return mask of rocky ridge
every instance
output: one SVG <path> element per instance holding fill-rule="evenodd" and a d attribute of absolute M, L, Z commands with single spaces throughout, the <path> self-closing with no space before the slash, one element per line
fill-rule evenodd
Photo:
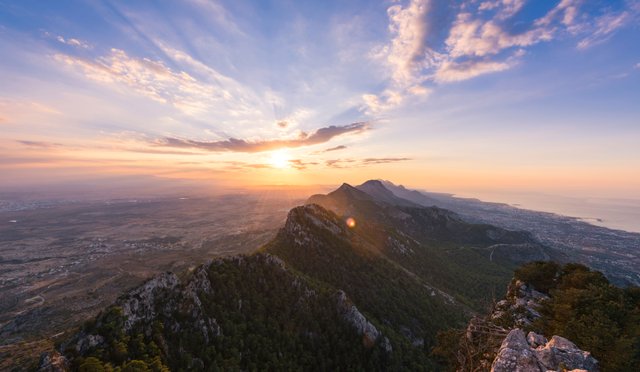
<path fill-rule="evenodd" d="M 393 350 L 390 342 L 387 337 L 383 337 L 381 332 L 370 322 L 367 319 L 349 299 L 344 291 L 339 290 L 337 294 L 337 308 L 339 312 L 346 321 L 356 328 L 358 332 L 363 338 L 363 346 L 371 348 L 379 339 L 384 350 L 389 353 Z"/>
<path fill-rule="evenodd" d="M 536 372 L 573 370 L 580 371 L 599 371 L 598 362 L 589 352 L 580 349 L 568 339 L 555 335 L 549 340 L 542 335 L 531 331 L 525 335 L 524 328 L 530 328 L 535 320 L 540 317 L 539 309 L 544 301 L 549 299 L 549 296 L 536 290 L 530 285 L 520 280 L 514 280 L 508 287 L 505 299 L 496 303 L 488 316 L 472 318 L 461 341 L 461 349 L 465 352 L 459 352 L 458 360 L 464 370 L 472 365 L 478 366 L 482 369 L 498 372 Z"/>
<path fill-rule="evenodd" d="M 220 290 L 220 283 L 211 279 L 214 272 L 227 272 L 232 268 L 251 271 L 257 265 L 268 272 L 280 272 L 286 281 L 279 281 L 278 285 L 290 292 L 296 293 L 296 297 L 288 307 L 300 311 L 312 308 L 314 312 L 333 312 L 339 324 L 333 325 L 339 328 L 344 327 L 361 337 L 363 349 L 379 348 L 385 353 L 392 353 L 393 348 L 389 339 L 370 321 L 362 314 L 343 290 L 339 290 L 331 296 L 319 294 L 305 279 L 290 272 L 281 258 L 267 253 L 259 253 L 252 256 L 234 256 L 214 260 L 195 269 L 183 280 L 169 272 L 158 275 L 119 298 L 116 303 L 97 317 L 95 323 L 87 327 L 63 344 L 60 349 L 64 354 L 56 350 L 41 356 L 40 371 L 71 371 L 74 358 L 98 355 L 105 355 L 103 350 L 110 350 L 114 345 L 113 332 L 121 335 L 117 340 L 129 340 L 139 337 L 153 339 L 161 351 L 163 360 L 182 353 L 182 343 L 174 341 L 186 335 L 199 337 L 205 345 L 215 344 L 223 337 L 230 337 L 223 332 L 218 319 L 212 315 L 212 301 L 214 293 Z M 243 313 L 243 297 L 230 302 L 234 317 Z M 305 330 L 303 325 L 299 332 L 311 340 L 318 337 L 318 329 Z M 192 358 L 192 366 L 202 366 L 204 362 L 201 358 Z M 160 323 L 163 330 L 162 336 L 158 336 L 156 329 Z M 248 304 L 255 303 L 256 298 L 245 298 Z M 321 304 L 331 304 L 330 308 L 321 308 Z M 222 317 L 221 322 L 230 322 L 229 318 Z M 277 292 L 283 289 L 270 287 Z M 247 275 L 241 275 L 237 277 L 241 280 Z M 290 225 L 297 232 L 301 231 Z"/>

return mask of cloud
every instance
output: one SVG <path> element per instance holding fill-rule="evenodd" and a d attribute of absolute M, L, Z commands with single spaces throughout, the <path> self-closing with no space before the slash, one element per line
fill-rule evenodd
<path fill-rule="evenodd" d="M 189 2 L 197 6 L 208 18 L 212 18 L 220 25 L 222 29 L 230 33 L 241 35 L 244 34 L 234 21 L 230 13 L 221 5 L 219 1 L 211 0 L 189 0 Z"/>
<path fill-rule="evenodd" d="M 535 26 L 550 26 L 554 21 L 558 21 L 565 26 L 569 27 L 571 32 L 576 32 L 579 28 L 574 27 L 579 12 L 579 8 L 583 1 L 581 0 L 561 0 L 559 3 L 542 17 L 535 21 Z"/>
<path fill-rule="evenodd" d="M 430 90 L 420 86 L 424 80 L 420 76 L 421 71 L 438 63 L 442 56 L 428 46 L 429 29 L 431 25 L 427 17 L 432 6 L 431 0 L 411 0 L 405 8 L 399 4 L 392 5 L 387 11 L 389 22 L 389 31 L 392 37 L 389 43 L 374 50 L 372 56 L 376 59 L 382 60 L 389 69 L 392 84 L 380 94 L 364 94 L 362 98 L 368 111 L 374 113 L 390 109 L 399 106 L 407 95 L 426 95 Z"/>
<path fill-rule="evenodd" d="M 185 53 L 174 49 L 163 47 L 166 54 L 175 61 L 185 64 L 204 77 L 200 79 L 184 71 L 172 70 L 162 61 L 145 58 L 130 57 L 125 51 L 118 49 L 111 49 L 110 54 L 92 60 L 58 53 L 53 57 L 60 62 L 79 69 L 88 78 L 100 83 L 117 87 L 124 86 L 143 96 L 160 103 L 170 105 L 188 115 L 195 115 L 214 111 L 218 113 L 223 111 L 234 117 L 257 117 L 261 115 L 257 108 L 260 102 L 238 83 L 201 63 Z"/>
<path fill-rule="evenodd" d="M 508 62 L 478 61 L 469 60 L 460 63 L 449 61 L 442 64 L 436 72 L 434 81 L 442 83 L 453 82 L 465 80 L 489 73 L 502 71 L 510 68 L 511 66 Z"/>
<path fill-rule="evenodd" d="M 481 57 L 497 54 L 506 49 L 514 47 L 524 47 L 533 45 L 541 41 L 551 40 L 552 36 L 549 30 L 542 27 L 537 27 L 515 35 L 506 32 L 500 24 L 492 20 L 487 21 L 475 18 L 471 13 L 463 13 L 459 14 L 450 31 L 449 36 L 446 41 L 448 56 L 453 59 L 461 57 Z"/>
<path fill-rule="evenodd" d="M 224 169 L 233 170 L 261 169 L 279 169 L 272 165 L 264 163 L 250 163 L 238 161 L 228 161 Z M 289 166 L 295 169 L 300 170 L 305 170 L 311 166 L 316 166 L 320 164 L 317 162 L 311 162 L 305 161 L 301 159 L 288 159 Z"/>
<path fill-rule="evenodd" d="M 226 140 L 214 141 L 201 141 L 169 137 L 156 141 L 155 144 L 161 146 L 181 148 L 197 148 L 209 151 L 222 152 L 226 151 L 235 152 L 244 152 L 249 153 L 267 151 L 282 148 L 291 148 L 307 146 L 324 143 L 329 141 L 335 137 L 347 134 L 358 134 L 370 130 L 371 126 L 369 122 L 358 122 L 343 126 L 331 126 L 321 128 L 310 134 L 302 132 L 298 138 L 292 139 L 284 139 L 262 140 L 250 141 L 242 139 L 231 138 Z"/>
<path fill-rule="evenodd" d="M 163 150 L 151 149 L 129 148 L 123 148 L 122 151 L 151 154 L 164 155 L 202 155 L 202 152 L 180 151 Z"/>
<path fill-rule="evenodd" d="M 393 66 L 392 77 L 395 82 L 405 84 L 412 81 L 414 77 L 414 71 L 426 63 L 425 54 L 432 52 L 427 45 L 426 40 L 428 33 L 428 25 L 426 18 L 432 3 L 428 0 L 412 0 L 405 8 L 398 4 L 390 7 L 387 12 L 390 20 L 389 29 L 391 34 L 395 36 L 388 47 L 388 52 L 386 58 L 389 65 Z"/>
<path fill-rule="evenodd" d="M 304 170 L 308 168 L 309 166 L 313 165 L 317 165 L 320 163 L 316 162 L 307 162 L 300 159 L 290 159 L 289 162 L 290 166 L 298 170 Z"/>
<path fill-rule="evenodd" d="M 337 168 L 339 169 L 348 167 L 354 165 L 352 164 L 356 162 L 356 160 L 352 159 L 330 159 L 332 160 L 327 160 L 325 161 L 325 165 L 330 168 Z"/>
<path fill-rule="evenodd" d="M 308 120 L 312 116 L 314 112 L 309 109 L 297 109 L 285 117 L 277 121 L 276 124 L 279 128 L 284 129 L 289 129 L 297 127 L 301 123 Z M 273 103 L 274 106 L 281 106 L 283 103 L 277 104 Z M 279 99 L 275 100 L 279 102 Z"/>
<path fill-rule="evenodd" d="M 25 146 L 31 147 L 42 148 L 55 148 L 63 146 L 62 144 L 40 141 L 20 140 L 15 141 Z"/>
<path fill-rule="evenodd" d="M 384 158 L 375 158 L 353 159 L 333 159 L 325 161 L 325 165 L 330 168 L 338 168 L 336 169 L 363 167 L 380 164 L 384 164 L 400 162 L 409 161 L 413 159 L 406 157 L 386 157 Z"/>
<path fill-rule="evenodd" d="M 48 31 L 44 31 L 43 36 L 48 39 L 57 41 L 57 42 L 74 47 L 84 49 L 91 49 L 94 47 L 90 43 L 76 38 L 65 38 L 64 36 L 52 34 Z"/>
<path fill-rule="evenodd" d="M 478 8 L 479 11 L 491 10 L 496 8 L 501 4 L 501 0 L 496 0 L 494 1 L 485 1 L 480 4 Z"/>
<path fill-rule="evenodd" d="M 632 13 L 628 11 L 623 11 L 618 13 L 606 13 L 598 17 L 594 20 L 591 33 L 587 36 L 578 42 L 577 47 L 579 49 L 585 49 L 601 43 L 607 40 L 619 29 L 628 24 L 632 17 Z"/>
<path fill-rule="evenodd" d="M 75 38 L 68 38 L 66 39 L 62 36 L 57 36 L 55 39 L 61 43 L 75 47 L 86 49 L 90 49 L 91 45 L 86 42 L 80 40 Z"/>
<path fill-rule="evenodd" d="M 540 17 L 527 22 L 516 16 L 524 7 L 528 0 L 490 0 L 482 1 L 470 0 L 459 3 L 427 0 L 410 0 L 404 3 L 396 2 L 388 8 L 389 30 L 390 39 L 387 43 L 377 46 L 371 53 L 372 58 L 381 62 L 387 71 L 389 83 L 378 93 L 362 94 L 363 110 L 371 114 L 393 109 L 408 102 L 410 98 L 429 95 L 437 85 L 462 81 L 513 68 L 526 53 L 526 49 L 543 42 L 549 42 L 563 35 L 581 38 L 576 47 L 583 49 L 607 40 L 616 30 L 630 23 L 640 11 L 640 6 L 627 2 L 627 9 L 616 12 L 604 7 L 599 15 L 581 11 L 582 0 L 560 0 Z M 447 9 L 453 15 L 447 24 Z"/>
<path fill-rule="evenodd" d="M 340 146 L 333 147 L 323 150 L 323 152 L 330 152 L 335 151 L 342 150 L 347 148 L 347 146 L 343 145 L 338 145 Z"/>
<path fill-rule="evenodd" d="M 398 158 L 368 158 L 361 160 L 362 165 L 363 164 L 381 164 L 399 162 L 413 160 L 410 158 L 404 157 L 400 157 Z"/>

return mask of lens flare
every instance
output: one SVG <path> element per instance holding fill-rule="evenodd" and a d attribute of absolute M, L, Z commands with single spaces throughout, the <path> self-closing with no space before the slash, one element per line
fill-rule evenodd
<path fill-rule="evenodd" d="M 354 228 L 356 225 L 356 220 L 354 218 L 350 217 L 346 219 L 346 225 L 350 228 Z"/>

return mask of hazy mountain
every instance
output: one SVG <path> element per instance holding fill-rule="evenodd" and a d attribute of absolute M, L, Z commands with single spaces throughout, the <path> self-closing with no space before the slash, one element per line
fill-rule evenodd
<path fill-rule="evenodd" d="M 368 181 L 362 189 L 370 190 L 372 195 L 344 183 L 340 188 L 326 195 L 314 195 L 307 200 L 306 204 L 318 204 L 344 218 L 353 217 L 356 222 L 356 230 L 369 237 L 379 246 L 391 243 L 382 243 L 397 236 L 409 246 L 416 243 L 428 247 L 459 243 L 466 244 L 462 246 L 456 246 L 449 248 L 456 251 L 467 247 L 484 256 L 483 260 L 506 260 L 516 264 L 533 260 L 545 260 L 557 254 L 557 253 L 538 243 L 527 231 L 513 231 L 486 224 L 470 223 L 462 219 L 459 215 L 448 210 L 436 207 L 423 207 L 396 196 L 389 196 L 389 191 L 378 181 Z M 418 250 L 419 255 L 425 250 Z M 375 195 L 381 195 L 380 199 Z"/>
<path fill-rule="evenodd" d="M 388 181 L 381 181 L 386 188 L 397 196 L 424 206 L 435 206 L 453 211 L 466 221 L 489 224 L 512 230 L 525 230 L 530 232 L 535 239 L 556 252 L 554 259 L 566 262 L 579 262 L 602 272 L 616 285 L 640 285 L 640 257 L 637 253 L 640 249 L 640 234 L 606 228 L 589 224 L 575 218 L 550 213 L 527 210 L 501 203 L 484 202 L 477 199 L 455 197 L 450 194 L 436 193 L 411 190 Z"/>
<path fill-rule="evenodd" d="M 384 202 L 393 205 L 399 206 L 418 207 L 423 204 L 414 202 L 407 198 L 403 196 L 397 196 L 392 192 L 384 186 L 382 182 L 378 180 L 370 180 L 356 187 L 358 189 L 365 192 L 371 196 L 376 200 Z"/>
<path fill-rule="evenodd" d="M 393 194 L 398 197 L 411 201 L 419 205 L 426 206 L 435 206 L 441 204 L 440 200 L 429 196 L 416 190 L 408 189 L 401 185 L 396 185 L 389 181 L 381 180 L 377 182 L 379 182 L 388 190 Z"/>

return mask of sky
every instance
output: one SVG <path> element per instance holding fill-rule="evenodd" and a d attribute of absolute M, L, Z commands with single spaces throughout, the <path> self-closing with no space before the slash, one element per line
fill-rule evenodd
<path fill-rule="evenodd" d="M 160 180 L 193 180 L 212 186 L 287 184 L 300 185 L 358 183 L 370 178 L 380 178 L 424 189 L 455 192 L 478 190 L 537 192 L 604 197 L 640 198 L 640 1 L 552 0 L 382 1 L 232 1 L 196 0 L 170 1 L 0 1 L 0 185 L 25 189 L 34 185 L 71 184 L 90 179 L 106 182 L 119 177 L 142 176 Z"/>

